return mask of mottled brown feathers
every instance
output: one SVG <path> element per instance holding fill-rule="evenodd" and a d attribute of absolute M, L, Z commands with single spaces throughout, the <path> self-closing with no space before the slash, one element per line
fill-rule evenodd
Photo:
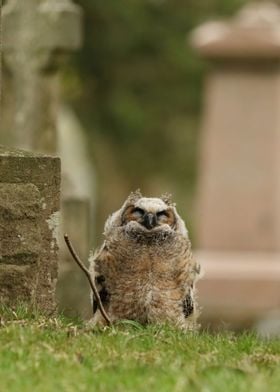
<path fill-rule="evenodd" d="M 105 227 L 105 240 L 103 245 L 90 261 L 91 274 L 95 279 L 100 295 L 103 299 L 103 305 L 112 321 L 123 319 L 135 320 L 143 324 L 152 323 L 170 323 L 185 329 L 194 329 L 196 324 L 197 312 L 195 283 L 199 276 L 199 266 L 192 256 L 190 240 L 185 225 L 170 198 L 144 198 L 138 190 L 131 194 L 120 209 L 108 218 Z M 93 321 L 93 323 L 103 323 L 102 317 L 97 309 Z"/>

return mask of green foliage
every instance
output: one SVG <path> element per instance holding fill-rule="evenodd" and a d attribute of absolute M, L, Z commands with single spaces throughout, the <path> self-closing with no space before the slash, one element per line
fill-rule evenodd
<path fill-rule="evenodd" d="M 17 391 L 28 392 L 32 390 L 45 392 L 60 390 L 69 392 L 74 391 L 146 391 L 152 389 L 158 391 L 191 391 L 230 392 L 271 391 L 278 391 L 280 379 L 280 340 L 267 341 L 258 339 L 255 335 L 247 333 L 240 335 L 225 333 L 213 335 L 206 332 L 196 333 L 187 333 L 165 326 L 150 326 L 146 328 L 138 324 L 125 322 L 104 330 L 92 329 L 80 323 L 72 322 L 61 317 L 46 319 L 39 315 L 21 318 L 19 312 L 8 312 L 1 310 L 0 328 L 0 391 Z"/>

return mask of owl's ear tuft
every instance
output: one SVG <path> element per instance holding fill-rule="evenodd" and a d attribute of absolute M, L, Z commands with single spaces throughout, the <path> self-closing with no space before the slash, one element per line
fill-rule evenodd
<path fill-rule="evenodd" d="M 134 203 L 136 202 L 143 197 L 141 193 L 140 189 L 138 189 L 135 191 L 130 193 L 130 194 L 127 199 L 127 202 L 135 204 Z"/>
<path fill-rule="evenodd" d="M 169 193 L 165 193 L 161 195 L 160 198 L 163 201 L 169 206 L 175 207 L 176 205 L 172 200 L 172 195 Z"/>

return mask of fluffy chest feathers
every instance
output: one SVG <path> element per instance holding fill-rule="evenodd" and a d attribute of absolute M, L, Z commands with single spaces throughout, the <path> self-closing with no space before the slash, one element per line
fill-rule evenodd
<path fill-rule="evenodd" d="M 144 243 L 136 239 L 124 238 L 120 240 L 106 241 L 101 257 L 96 260 L 95 267 L 95 275 L 104 277 L 106 284 L 106 289 L 110 296 L 108 310 L 113 319 L 132 319 L 143 323 L 159 321 L 163 316 L 166 321 L 176 312 L 180 315 L 180 319 L 184 320 L 183 309 L 183 303 L 187 294 L 192 288 L 193 277 L 195 273 L 194 268 L 194 263 L 192 259 L 189 241 L 179 235 L 168 237 L 159 247 L 157 242 Z"/>

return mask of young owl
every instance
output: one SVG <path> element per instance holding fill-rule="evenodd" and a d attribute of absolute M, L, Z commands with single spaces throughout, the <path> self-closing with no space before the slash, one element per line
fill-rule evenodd
<path fill-rule="evenodd" d="M 104 234 L 105 240 L 101 248 L 90 259 L 90 272 L 95 281 L 102 303 L 112 322 L 123 319 L 133 320 L 142 324 L 153 323 L 170 323 L 185 329 L 192 329 L 196 326 L 197 310 L 195 295 L 195 283 L 199 276 L 200 266 L 192 257 L 190 240 L 184 223 L 178 214 L 174 204 L 170 201 L 169 197 L 151 198 L 142 197 L 141 193 L 138 191 L 131 194 L 120 209 L 111 215 L 106 221 Z M 92 299 L 94 315 L 92 322 L 100 324 L 105 323 L 94 299 Z"/>

